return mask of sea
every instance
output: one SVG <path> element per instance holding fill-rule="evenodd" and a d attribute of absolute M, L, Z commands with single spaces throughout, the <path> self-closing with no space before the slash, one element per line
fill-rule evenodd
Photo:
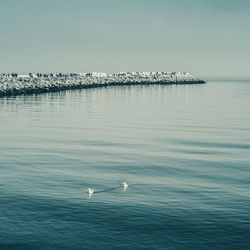
<path fill-rule="evenodd" d="M 204 84 L 172 85 L 118 86 L 6 97 L 0 97 L 0 249 L 189 249 L 250 249 L 250 81 L 213 80 Z M 95 189 L 92 198 L 88 197 L 88 188 Z M 124 180 L 129 187 L 124 192 L 123 185 Z"/>

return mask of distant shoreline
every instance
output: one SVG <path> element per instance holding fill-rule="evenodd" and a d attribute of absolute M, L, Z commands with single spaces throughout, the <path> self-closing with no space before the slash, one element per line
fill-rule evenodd
<path fill-rule="evenodd" d="M 21 95 L 28 94 L 35 94 L 65 90 L 75 89 L 94 88 L 113 86 L 143 85 L 149 85 L 156 84 L 160 85 L 179 84 L 204 84 L 206 81 L 193 77 L 190 73 L 184 72 L 123 72 L 111 74 L 108 74 L 100 72 L 94 72 L 90 73 L 71 73 L 65 74 L 61 73 L 53 74 L 39 74 L 41 73 L 25 75 L 19 75 L 15 73 L 9 74 L 0 73 L 0 97 Z"/>

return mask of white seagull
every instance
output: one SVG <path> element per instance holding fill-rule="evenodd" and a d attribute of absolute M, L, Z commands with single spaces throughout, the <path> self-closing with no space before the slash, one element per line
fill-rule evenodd
<path fill-rule="evenodd" d="M 125 182 L 123 182 L 123 191 L 125 192 L 128 187 L 128 184 Z"/>
<path fill-rule="evenodd" d="M 89 198 L 91 198 L 94 192 L 94 189 L 90 188 L 88 188 L 88 192 Z"/>

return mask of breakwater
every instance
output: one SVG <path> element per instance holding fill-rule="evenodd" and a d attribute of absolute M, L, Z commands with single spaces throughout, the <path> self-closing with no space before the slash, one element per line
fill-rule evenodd
<path fill-rule="evenodd" d="M 0 73 L 0 96 L 5 96 L 25 94 L 38 93 L 56 91 L 71 89 L 91 88 L 118 85 L 136 85 L 159 84 L 201 84 L 206 82 L 193 76 L 187 72 L 123 72 L 108 74 L 101 72 L 93 72 L 91 73 L 72 73 L 40 74 L 42 73 L 22 75 L 14 73 L 10 74 Z"/>

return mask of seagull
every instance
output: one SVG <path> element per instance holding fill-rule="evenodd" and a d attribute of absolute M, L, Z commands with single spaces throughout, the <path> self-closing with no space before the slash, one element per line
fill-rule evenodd
<path fill-rule="evenodd" d="M 94 189 L 90 188 L 88 188 L 88 192 L 89 198 L 91 198 L 94 192 Z"/>
<path fill-rule="evenodd" d="M 128 187 L 128 184 L 125 182 L 123 182 L 123 191 L 125 192 Z"/>

